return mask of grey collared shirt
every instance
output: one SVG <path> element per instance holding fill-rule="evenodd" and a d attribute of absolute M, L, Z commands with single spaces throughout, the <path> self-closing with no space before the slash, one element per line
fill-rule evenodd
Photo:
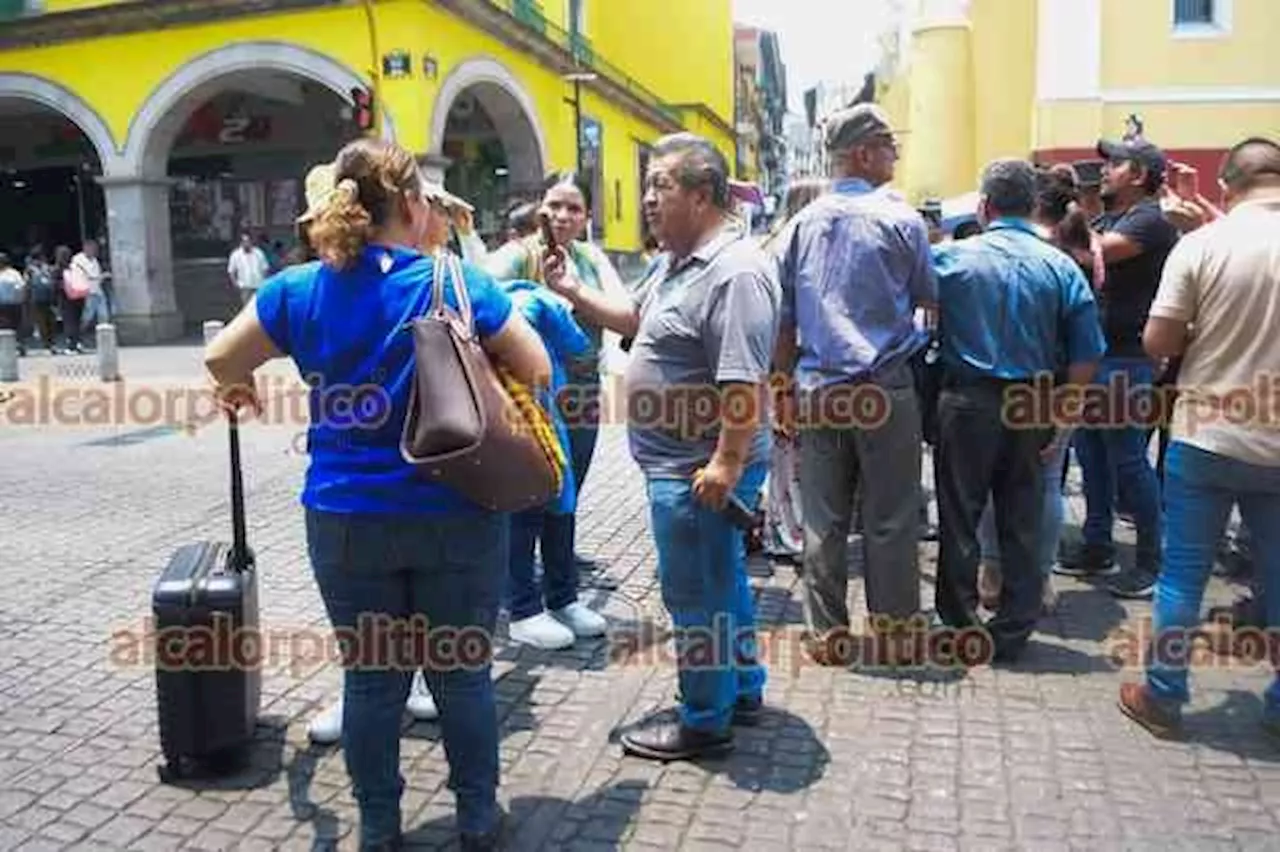
<path fill-rule="evenodd" d="M 632 296 L 642 315 L 626 376 L 629 439 L 633 457 L 647 476 L 686 478 L 710 461 L 720 434 L 722 388 L 728 384 L 766 385 L 778 329 L 781 296 L 774 261 L 738 230 L 728 227 L 676 266 L 668 253 L 658 259 Z M 752 445 L 748 463 L 766 459 L 769 451 L 768 419 L 760 409 L 760 430 Z"/>
<path fill-rule="evenodd" d="M 869 378 L 885 374 L 923 346 L 927 336 L 915 326 L 914 313 L 918 305 L 936 303 L 937 286 L 932 268 L 928 231 L 922 217 L 904 202 L 859 180 L 838 181 L 833 192 L 811 203 L 783 232 L 776 243 L 783 296 L 783 321 L 796 327 L 799 356 L 796 378 L 802 388 L 812 389 L 836 382 Z"/>

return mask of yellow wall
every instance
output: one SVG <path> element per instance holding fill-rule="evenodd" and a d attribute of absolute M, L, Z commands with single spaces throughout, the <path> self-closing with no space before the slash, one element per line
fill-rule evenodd
<path fill-rule="evenodd" d="M 100 114 L 122 149 L 133 118 L 157 85 L 194 57 L 239 41 L 285 41 L 320 52 L 366 76 L 371 62 L 364 12 L 358 5 L 267 16 L 255 16 L 204 25 L 96 39 L 92 41 L 0 52 L 0 71 L 22 72 L 42 76 L 76 93 Z M 387 0 L 376 5 L 380 52 L 408 49 L 414 57 L 415 73 L 410 79 L 382 81 L 381 100 L 391 113 L 399 143 L 420 154 L 431 150 L 430 127 L 438 93 L 452 68 L 469 59 L 484 56 L 498 59 L 528 92 L 547 143 L 547 170 L 572 167 L 575 161 L 573 109 L 564 101 L 571 91 L 558 74 L 434 5 L 412 0 Z M 583 113 L 601 122 L 603 138 L 606 247 L 620 252 L 639 249 L 639 185 L 637 140 L 650 144 L 659 132 L 617 105 L 584 91 Z M 436 81 L 422 79 L 421 59 L 427 52 L 436 57 L 440 71 Z M 732 156 L 733 140 L 696 122 L 689 129 L 709 134 Z M 130 56 L 128 74 L 103 74 L 103 68 L 118 67 L 119 56 Z M 607 22 L 596 2 L 587 11 L 588 26 Z M 565 14 L 561 0 L 552 0 L 544 7 L 549 17 Z M 679 73 L 680 62 L 652 62 Z M 731 65 L 726 65 L 724 79 L 731 80 Z M 621 182 L 621 205 L 618 201 L 616 180 Z M 60 0 L 63 6 L 88 0 Z"/>
<path fill-rule="evenodd" d="M 906 174 L 895 181 L 915 204 L 930 196 L 945 198 L 972 191 L 977 179 L 975 159 L 973 61 L 969 29 L 962 26 L 943 26 L 917 31 L 912 49 L 909 121 L 912 148 L 907 154 Z"/>
<path fill-rule="evenodd" d="M 1037 5 L 1033 2 L 1009 2 L 1005 0 L 974 0 L 970 11 L 974 83 L 974 179 L 976 187 L 977 172 L 986 162 L 1003 157 L 1027 157 L 1033 146 L 1033 119 L 1036 79 Z"/>
<path fill-rule="evenodd" d="M 1175 38 L 1172 29 L 1172 2 L 1168 0 L 1104 0 L 1102 25 L 1103 39 L 1102 75 L 1104 89 L 1215 86 L 1242 86 L 1275 87 L 1280 84 L 1280 6 L 1275 0 L 1233 0 L 1232 25 L 1230 36 L 1218 38 Z"/>
<path fill-rule="evenodd" d="M 733 124 L 734 72 L 732 0 L 586 0 L 588 27 L 596 52 L 669 103 L 705 103 L 727 123 Z"/>

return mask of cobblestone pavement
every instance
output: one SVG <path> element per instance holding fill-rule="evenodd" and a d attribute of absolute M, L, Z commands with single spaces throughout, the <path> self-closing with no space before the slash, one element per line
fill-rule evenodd
<path fill-rule="evenodd" d="M 1029 655 L 1013 669 L 978 668 L 957 681 L 803 667 L 789 641 L 773 643 L 766 723 L 740 732 L 734 756 L 714 763 L 661 767 L 621 757 L 617 729 L 671 703 L 675 672 L 655 649 L 626 665 L 612 652 L 624 641 L 658 642 L 664 623 L 639 478 L 617 429 L 604 438 L 584 499 L 581 548 L 607 562 L 622 589 L 590 599 L 614 619 L 615 640 L 570 653 L 546 654 L 504 646 L 496 671 L 502 716 L 503 798 L 513 812 L 517 849 L 978 849 L 1259 849 L 1280 847 L 1280 754 L 1257 729 L 1265 673 L 1257 669 L 1198 670 L 1187 742 L 1159 743 L 1121 717 L 1113 702 L 1122 673 L 1108 654 L 1125 643 L 1106 639 L 1145 616 L 1147 605 L 1124 605 L 1085 585 L 1063 581 L 1059 614 L 1045 620 Z M 130 658 L 128 638 L 145 630 L 152 582 L 176 544 L 228 534 L 224 430 L 215 426 L 189 434 L 153 423 L 15 425 L 12 398 L 0 427 L 0 516 L 3 520 L 0 623 L 0 849 L 353 849 L 354 809 L 340 751 L 307 745 L 305 723 L 339 692 L 339 670 L 282 657 L 265 674 L 261 730 L 252 771 L 215 786 L 162 786 L 156 778 L 159 755 L 151 668 Z M 245 428 L 251 541 L 259 554 L 263 624 L 278 635 L 326 632 L 325 617 L 305 559 L 301 514 L 296 499 L 305 460 L 292 450 L 298 426 L 279 424 Z M 428 849 L 450 843 L 452 803 L 437 726 L 406 726 L 403 742 L 404 819 L 412 844 Z M 191 347 L 124 350 L 121 368 L 127 378 L 165 384 L 171 376 L 195 381 L 199 354 Z M 794 628 L 800 613 L 793 570 L 754 565 L 762 621 L 770 629 Z M 91 360 L 37 356 L 23 362 L 25 377 L 83 375 Z M 932 552 L 924 546 L 925 600 L 931 600 Z M 1212 599 L 1227 602 L 1233 591 L 1215 579 Z"/>

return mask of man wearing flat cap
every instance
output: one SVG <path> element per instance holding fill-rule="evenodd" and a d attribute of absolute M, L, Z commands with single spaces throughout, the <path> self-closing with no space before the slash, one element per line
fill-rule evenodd
<path fill-rule="evenodd" d="M 921 419 L 909 360 L 928 340 L 913 321 L 917 307 L 932 309 L 937 299 L 927 224 L 916 210 L 888 191 L 898 157 L 897 139 L 885 113 L 874 104 L 859 104 L 834 114 L 826 126 L 825 141 L 834 180 L 833 191 L 801 212 L 777 241 L 784 298 L 776 368 L 794 379 L 798 402 L 805 529 L 803 568 L 806 618 L 813 641 L 810 649 L 818 663 L 843 665 L 855 646 L 848 641 L 850 618 L 847 600 L 847 541 L 855 495 L 859 494 L 865 539 L 866 600 L 874 631 L 907 621 L 919 611 L 918 539 L 921 498 Z"/>
<path fill-rule="evenodd" d="M 1159 197 L 1169 163 L 1160 148 L 1139 136 L 1119 142 L 1100 140 L 1096 150 L 1104 162 L 1102 170 L 1102 197 L 1107 213 L 1096 222 L 1107 273 L 1098 300 L 1107 350 L 1094 379 L 1113 400 L 1101 418 L 1085 411 L 1085 427 L 1077 433 L 1075 444 L 1083 475 L 1087 512 L 1080 551 L 1065 557 L 1058 573 L 1083 577 L 1100 577 L 1118 573 L 1112 531 L 1117 491 L 1121 492 L 1137 526 L 1134 566 L 1109 583 L 1110 592 L 1122 598 L 1150 599 L 1160 560 L 1161 532 L 1161 505 L 1158 479 L 1147 452 L 1149 430 L 1156 423 L 1140 421 L 1131 414 L 1159 410 L 1135 403 L 1139 396 L 1152 396 L 1156 367 L 1143 349 L 1142 334 L 1167 258 L 1178 240 L 1178 232 L 1161 211 Z"/>

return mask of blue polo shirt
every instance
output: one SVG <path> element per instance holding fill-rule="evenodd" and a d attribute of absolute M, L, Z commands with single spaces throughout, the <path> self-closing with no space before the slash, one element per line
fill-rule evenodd
<path fill-rule="evenodd" d="M 1106 350 L 1093 293 L 1078 265 L 1067 255 L 1039 236 L 1029 221 L 1006 219 L 993 222 L 982 235 L 934 247 L 934 261 L 939 293 L 941 360 L 949 370 L 961 376 L 1009 380 L 1030 379 L 1043 372 L 1058 372 L 1068 364 L 1096 362 Z"/>
<path fill-rule="evenodd" d="M 399 447 L 414 372 L 413 341 L 406 324 L 428 310 L 432 286 L 433 261 L 413 250 L 369 245 L 350 270 L 337 271 L 317 262 L 288 268 L 265 282 L 255 297 L 259 320 L 278 349 L 292 358 L 311 389 L 309 393 L 308 466 L 301 503 L 312 510 L 342 514 L 470 514 L 484 511 L 449 487 L 424 480 L 401 456 Z M 464 263 L 464 276 L 479 336 L 489 337 L 502 329 L 513 307 L 510 299 L 487 274 Z M 446 304 L 458 308 L 452 286 L 445 285 Z"/>

